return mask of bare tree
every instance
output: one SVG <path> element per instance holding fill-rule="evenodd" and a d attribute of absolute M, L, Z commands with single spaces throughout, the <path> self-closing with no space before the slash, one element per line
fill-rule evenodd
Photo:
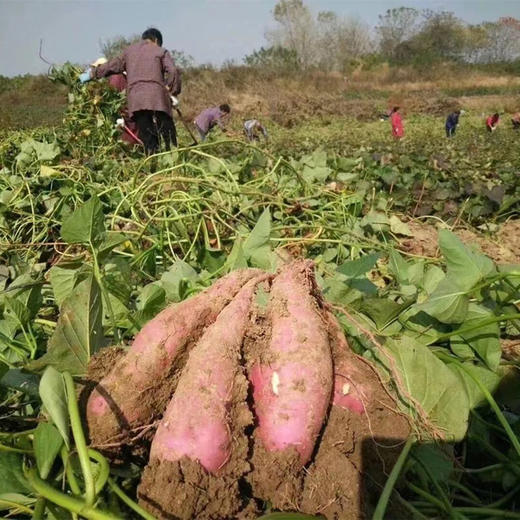
<path fill-rule="evenodd" d="M 487 22 L 482 25 L 486 33 L 487 40 L 486 45 L 481 54 L 480 61 L 487 62 L 503 62 L 512 61 L 520 57 L 520 21 L 511 17 L 506 18 L 501 18 L 496 22 Z"/>
<path fill-rule="evenodd" d="M 266 37 L 274 47 L 280 46 L 294 52 L 296 55 L 301 68 L 306 68 L 312 65 L 315 59 L 316 25 L 311 13 L 307 6 L 304 5 L 302 0 L 279 0 L 273 11 L 274 20 L 279 24 L 277 28 L 267 33 Z"/>
<path fill-rule="evenodd" d="M 325 12 L 320 12 L 317 17 L 319 61 L 321 67 L 330 70 L 346 71 L 351 62 L 367 54 L 373 50 L 373 42 L 370 33 L 369 27 L 359 19 L 347 17 L 340 17 L 334 12 L 327 11 Z"/>

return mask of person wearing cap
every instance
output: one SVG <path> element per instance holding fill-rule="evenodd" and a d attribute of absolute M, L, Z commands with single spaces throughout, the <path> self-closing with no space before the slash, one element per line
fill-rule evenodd
<path fill-rule="evenodd" d="M 205 140 L 211 129 L 217 126 L 224 132 L 228 132 L 225 126 L 225 123 L 229 116 L 231 109 L 228 104 L 221 104 L 221 105 L 205 109 L 194 119 L 194 124 L 199 134 L 199 136 L 202 142 Z"/>
<path fill-rule="evenodd" d="M 248 141 L 252 142 L 260 140 L 260 135 L 261 133 L 266 141 L 268 138 L 268 134 L 266 128 L 262 125 L 258 119 L 251 119 L 244 121 L 244 132 Z"/>
<path fill-rule="evenodd" d="M 127 47 L 121 55 L 107 62 L 90 68 L 79 76 L 79 80 L 83 83 L 93 79 L 97 79 L 126 72 L 128 114 L 137 125 L 139 137 L 143 142 L 146 153 L 152 154 L 158 151 L 161 138 L 167 150 L 172 145 L 177 146 L 177 138 L 175 126 L 172 116 L 172 101 L 171 96 L 177 96 L 181 90 L 181 78 L 180 71 L 176 66 L 170 53 L 162 47 L 162 34 L 156 28 L 149 28 L 142 35 L 142 40 Z"/>

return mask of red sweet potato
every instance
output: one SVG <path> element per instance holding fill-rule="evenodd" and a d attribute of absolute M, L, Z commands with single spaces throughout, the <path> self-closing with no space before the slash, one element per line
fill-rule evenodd
<path fill-rule="evenodd" d="M 229 411 L 233 395 L 234 378 L 241 372 L 240 363 L 240 351 L 249 316 L 251 302 L 255 288 L 262 278 L 257 278 L 248 282 L 233 300 L 219 315 L 192 350 L 173 397 L 158 428 L 152 444 L 150 460 L 159 459 L 173 462 L 185 456 L 194 461 L 198 461 L 209 472 L 215 473 L 226 463 L 230 456 L 232 427 L 229 423 Z"/>
<path fill-rule="evenodd" d="M 333 314 L 327 312 L 327 320 L 329 324 L 329 333 L 331 337 L 331 342 L 333 346 L 334 362 L 334 380 L 333 405 L 350 411 L 360 415 L 365 414 L 365 402 L 370 399 L 371 390 L 369 385 L 365 385 L 367 367 L 358 360 L 348 344 L 340 325 Z"/>
<path fill-rule="evenodd" d="M 219 280 L 205 291 L 180 303 L 169 307 L 145 325 L 135 338 L 129 351 L 96 387 L 89 398 L 87 406 L 87 418 L 91 443 L 101 445 L 111 440 L 118 440 L 121 435 L 136 427 L 146 424 L 163 412 L 170 398 L 178 379 L 175 372 L 182 364 L 189 349 L 202 335 L 206 327 L 213 323 L 220 312 L 234 297 L 243 285 L 252 278 L 258 276 L 261 271 L 253 269 L 246 269 L 233 272 Z"/>
<path fill-rule="evenodd" d="M 265 351 L 253 366 L 249 374 L 253 387 L 254 408 L 258 421 L 256 433 L 267 452 L 280 452 L 293 448 L 299 453 L 301 465 L 305 465 L 310 459 L 330 401 L 332 389 L 332 361 L 326 325 L 319 303 L 311 261 L 298 261 L 285 266 L 274 280 L 267 312 L 272 326 L 271 339 Z"/>

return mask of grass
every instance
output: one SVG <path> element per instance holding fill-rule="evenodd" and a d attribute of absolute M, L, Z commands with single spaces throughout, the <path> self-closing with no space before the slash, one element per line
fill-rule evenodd
<path fill-rule="evenodd" d="M 518 76 L 499 70 L 493 70 L 492 74 L 481 68 L 441 64 L 427 71 L 419 71 L 411 67 L 390 67 L 385 63 L 369 68 L 360 66 L 348 76 L 335 73 L 312 71 L 296 75 L 277 71 L 259 70 L 241 66 L 231 66 L 218 70 L 203 67 L 187 70 L 184 74 L 184 91 L 181 97 L 182 108 L 186 118 L 191 121 L 201 109 L 211 105 L 229 102 L 238 118 L 258 117 L 269 118 L 287 128 L 293 127 L 300 119 L 309 120 L 318 117 L 345 116 L 367 121 L 376 119 L 379 114 L 393 104 L 400 104 L 408 114 L 444 115 L 459 104 L 464 108 L 481 112 L 501 111 L 512 112 L 520 109 L 520 103 L 516 95 L 520 87 Z M 66 90 L 61 86 L 53 84 L 44 76 L 26 76 L 8 79 L 0 76 L 0 129 L 25 129 L 43 126 L 56 126 L 60 124 L 67 101 Z"/>

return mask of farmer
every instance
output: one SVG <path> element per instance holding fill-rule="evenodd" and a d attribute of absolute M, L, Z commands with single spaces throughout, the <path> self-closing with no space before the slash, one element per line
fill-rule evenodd
<path fill-rule="evenodd" d="M 194 120 L 194 124 L 199 134 L 201 141 L 205 141 L 207 136 L 213 127 L 218 126 L 224 133 L 228 133 L 225 127 L 225 123 L 229 117 L 231 110 L 230 106 L 227 104 L 223 104 L 203 110 Z"/>
<path fill-rule="evenodd" d="M 459 122 L 459 117 L 461 113 L 461 110 L 456 110 L 448 115 L 445 125 L 446 135 L 449 139 L 449 137 L 453 137 L 455 135 L 457 126 Z"/>
<path fill-rule="evenodd" d="M 397 140 L 401 139 L 404 135 L 404 130 L 402 118 L 399 112 L 400 107 L 396 106 L 391 110 L 390 119 L 393 137 Z"/>
<path fill-rule="evenodd" d="M 158 151 L 160 138 L 163 139 L 166 149 L 170 149 L 171 144 L 177 145 L 176 131 L 172 116 L 172 102 L 171 97 L 179 94 L 181 90 L 181 81 L 180 72 L 176 67 L 170 53 L 162 47 L 162 35 L 156 28 L 149 28 L 142 35 L 142 40 L 129 46 L 123 51 L 122 55 L 111 60 L 105 64 L 93 67 L 81 74 L 79 79 L 83 83 L 93 79 L 97 79 L 115 74 L 126 72 L 128 113 L 137 126 L 139 136 L 143 143 L 147 154 L 152 154 Z"/>
<path fill-rule="evenodd" d="M 259 141 L 260 139 L 260 132 L 266 141 L 268 138 L 268 134 L 266 128 L 256 119 L 249 119 L 244 122 L 244 131 L 247 138 L 250 142 Z"/>
<path fill-rule="evenodd" d="M 487 118 L 486 121 L 486 127 L 489 133 L 495 131 L 499 122 L 499 115 L 500 114 L 496 113 Z"/>
<path fill-rule="evenodd" d="M 512 124 L 514 130 L 520 130 L 520 112 L 518 112 L 513 115 L 511 120 Z"/>

